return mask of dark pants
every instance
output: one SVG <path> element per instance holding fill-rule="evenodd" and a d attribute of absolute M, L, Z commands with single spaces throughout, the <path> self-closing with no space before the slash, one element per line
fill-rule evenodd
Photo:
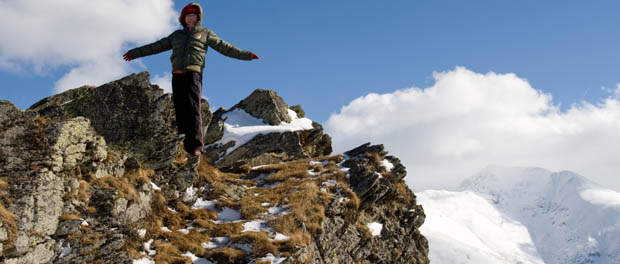
<path fill-rule="evenodd" d="M 184 144 L 187 152 L 192 153 L 196 148 L 200 148 L 201 152 L 204 146 L 203 143 L 201 109 L 201 99 L 202 77 L 201 73 L 190 71 L 185 73 L 173 74 L 172 78 L 173 100 L 176 113 L 176 119 L 179 134 L 185 134 Z"/>

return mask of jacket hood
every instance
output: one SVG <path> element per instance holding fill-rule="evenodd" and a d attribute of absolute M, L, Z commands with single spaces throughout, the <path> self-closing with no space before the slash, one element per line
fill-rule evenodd
<path fill-rule="evenodd" d="M 184 7 L 181 12 L 179 19 L 180 24 L 184 26 L 182 27 L 186 27 L 185 22 L 185 17 L 189 12 L 192 9 L 197 9 L 198 11 L 198 19 L 197 24 L 199 24 L 202 18 L 203 11 L 201 6 L 197 3 L 193 2 Z"/>

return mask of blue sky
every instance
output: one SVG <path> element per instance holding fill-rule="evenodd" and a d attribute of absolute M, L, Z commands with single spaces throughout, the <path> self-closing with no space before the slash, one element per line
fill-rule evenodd
<path fill-rule="evenodd" d="M 385 144 L 391 153 L 401 158 L 409 171 L 408 182 L 413 189 L 457 187 L 459 181 L 489 165 L 542 167 L 553 171 L 572 170 L 620 192 L 617 174 L 620 169 L 616 159 L 620 154 L 620 55 L 618 43 L 620 39 L 619 1 L 423 1 L 400 0 L 384 1 L 309 1 L 198 1 L 206 11 L 202 25 L 213 30 L 222 38 L 241 48 L 251 50 L 261 57 L 257 61 L 242 61 L 228 58 L 212 50 L 207 53 L 203 93 L 213 108 L 232 106 L 258 88 L 275 90 L 290 105 L 301 104 L 310 119 L 322 123 L 333 138 L 335 150 L 340 152 L 368 141 Z M 40 0 L 0 1 L 0 34 L 5 37 L 0 39 L 0 99 L 11 101 L 22 109 L 58 91 L 87 84 L 102 84 L 135 72 L 150 70 L 153 83 L 169 86 L 170 71 L 169 52 L 127 62 L 122 61 L 121 55 L 129 49 L 152 42 L 169 34 L 178 27 L 178 12 L 189 1 L 151 0 L 89 0 L 87 9 L 81 0 L 44 1 Z"/>
<path fill-rule="evenodd" d="M 240 47 L 254 51 L 262 58 L 252 62 L 229 59 L 211 50 L 207 56 L 203 96 L 209 98 L 214 106 L 230 107 L 256 88 L 274 89 L 290 104 L 301 104 L 312 119 L 322 122 L 353 99 L 371 92 L 384 93 L 413 86 L 424 87 L 432 84 L 432 73 L 462 66 L 476 72 L 514 73 L 530 82 L 533 87 L 553 95 L 554 101 L 565 106 L 584 100 L 594 102 L 609 95 L 600 87 L 614 87 L 620 80 L 618 41 L 620 34 L 620 19 L 615 12 L 620 4 L 613 1 L 584 2 L 580 1 L 286 1 L 266 0 L 262 1 L 200 1 L 206 14 L 203 25 L 213 29 L 219 36 Z M 54 84 L 74 65 L 68 64 L 53 67 L 41 75 L 28 70 L 16 73 L 0 69 L 0 98 L 12 101 L 22 109 L 53 93 Z M 142 59 L 145 66 L 154 75 L 169 72 L 168 52 Z M 174 1 L 174 9 L 178 12 L 188 1 Z M 124 43 L 126 49 L 145 43 Z M 148 24 L 152 21 L 134 21 L 138 24 Z"/>

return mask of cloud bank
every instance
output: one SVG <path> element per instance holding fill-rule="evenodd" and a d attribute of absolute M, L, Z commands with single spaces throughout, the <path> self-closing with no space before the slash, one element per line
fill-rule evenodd
<path fill-rule="evenodd" d="M 490 165 L 509 166 L 536 166 L 556 171 L 569 170 L 579 173 L 608 188 L 620 191 L 620 164 L 617 160 L 620 155 L 620 87 L 607 98 L 596 104 L 582 102 L 562 111 L 553 103 L 552 96 L 533 89 L 526 80 L 513 74 L 475 73 L 461 66 L 451 71 L 434 73 L 435 85 L 421 89 L 415 87 L 386 94 L 370 94 L 356 99 L 331 116 L 324 127 L 332 137 L 335 151 L 342 152 L 369 141 L 386 145 L 388 151 L 402 160 L 408 171 L 407 182 L 413 190 L 438 189 L 453 189 L 464 179 Z"/>
<path fill-rule="evenodd" d="M 93 0 L 89 1 L 67 0 L 42 1 L 38 0 L 21 0 L 19 1 L 0 1 L 0 15 L 5 23 L 0 23 L 0 35 L 4 36 L 0 41 L 0 68 L 10 72 L 33 71 L 39 74 L 47 74 L 52 71 L 68 68 L 69 72 L 56 82 L 54 90 L 59 92 L 86 84 L 97 85 L 116 79 L 130 72 L 137 64 L 124 62 L 121 57 L 127 47 L 126 43 L 145 44 L 167 35 L 177 27 L 176 16 L 172 0 Z"/>

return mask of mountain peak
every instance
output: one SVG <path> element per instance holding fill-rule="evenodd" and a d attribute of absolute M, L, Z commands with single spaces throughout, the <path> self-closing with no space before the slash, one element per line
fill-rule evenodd
<path fill-rule="evenodd" d="M 85 86 L 43 99 L 23 112 L 7 101 L 0 101 L 0 261 L 4 263 L 133 263 L 260 263 L 427 263 L 428 243 L 418 230 L 425 218 L 424 211 L 404 182 L 405 168 L 380 145 L 365 144 L 356 149 L 356 155 L 331 154 L 331 138 L 323 132 L 322 126 L 303 117 L 301 106 L 291 109 L 275 91 L 258 90 L 229 110 L 223 108 L 211 114 L 207 101 L 202 102 L 202 120 L 207 130 L 209 144 L 203 157 L 190 157 L 183 149 L 183 135 L 177 135 L 174 109 L 171 96 L 149 82 L 149 72 L 143 72 L 97 87 Z"/>
<path fill-rule="evenodd" d="M 525 167 L 489 167 L 465 181 L 461 186 L 461 192 L 439 193 L 426 191 L 418 194 L 428 214 L 438 218 L 429 217 L 429 223 L 423 231 L 432 243 L 439 239 L 436 245 L 442 245 L 441 239 L 434 237 L 435 219 L 443 217 L 456 220 L 453 228 L 462 227 L 473 235 L 485 239 L 477 241 L 492 251 L 476 255 L 482 259 L 500 257 L 498 261 L 514 262 L 515 254 L 523 254 L 527 256 L 525 263 L 618 263 L 620 254 L 620 230 L 616 221 L 620 218 L 620 193 L 604 188 L 582 176 L 570 171 L 552 172 L 541 168 Z M 453 209 L 440 207 L 439 203 L 450 199 L 459 201 L 460 210 L 466 212 L 472 218 L 480 218 L 477 222 L 487 222 L 490 229 L 496 228 L 498 233 L 507 232 L 512 234 L 514 239 L 510 242 L 505 235 L 497 236 L 482 233 L 471 220 L 455 214 Z M 522 245 L 519 250 L 509 249 L 518 244 Z M 431 258 L 438 254 L 431 251 Z M 464 219 L 460 223 L 455 219 Z M 462 236 L 454 239 L 464 239 Z"/>

